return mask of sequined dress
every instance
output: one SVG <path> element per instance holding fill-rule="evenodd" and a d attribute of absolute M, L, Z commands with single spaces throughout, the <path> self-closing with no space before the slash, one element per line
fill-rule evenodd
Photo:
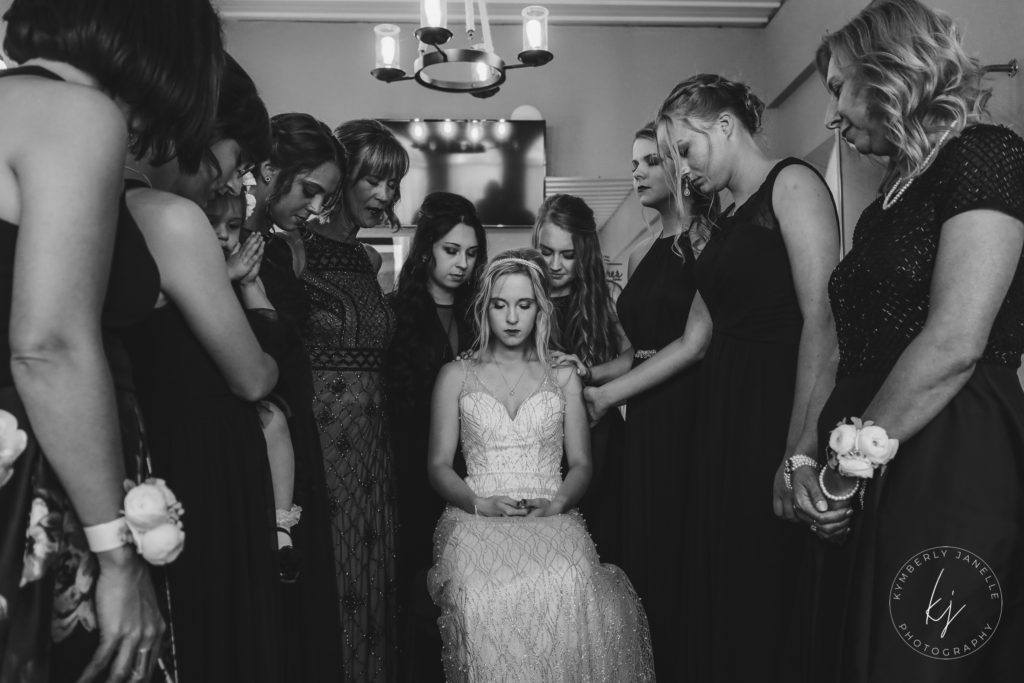
<path fill-rule="evenodd" d="M 627 576 L 616 566 L 602 563 L 577 511 L 544 518 L 477 516 L 451 506 L 441 516 L 435 534 L 435 564 L 427 578 L 431 594 L 443 613 L 438 622 L 442 633 L 447 681 L 546 683 L 556 681 L 653 681 L 654 677 L 646 617 Z M 469 473 L 465 481 L 478 496 L 507 495 L 516 498 L 552 497 L 560 486 L 565 398 L 550 374 L 521 405 L 514 418 L 478 378 L 471 361 L 461 361 L 465 375 L 459 398 L 462 446 Z"/>
<path fill-rule="evenodd" d="M 1024 668 L 1024 445 L 1024 394 L 1016 373 L 1024 347 L 1024 264 L 1021 260 L 994 320 L 983 352 L 968 381 L 918 433 L 901 443 L 895 459 L 869 482 L 864 510 L 855 514 L 849 542 L 840 547 L 818 543 L 813 563 L 823 563 L 815 608 L 816 628 L 804 651 L 817 660 L 807 680 L 864 683 L 875 681 L 927 681 L 931 683 L 1018 681 Z M 900 200 L 885 210 L 879 197 L 860 215 L 852 248 L 830 277 L 829 293 L 837 328 L 840 358 L 835 389 L 821 411 L 818 443 L 827 443 L 827 433 L 844 417 L 861 415 L 897 361 L 926 325 L 943 224 L 968 210 L 990 210 L 1024 221 L 1024 140 L 1006 128 L 976 124 L 948 142 Z M 921 559 L 921 552 L 942 546 L 960 548 L 972 558 L 970 563 Z M 953 604 L 953 612 L 963 607 L 943 635 L 946 620 L 926 622 L 925 613 L 934 598 L 933 616 Z M 985 230 L 983 213 L 972 230 Z M 984 575 L 974 560 L 987 564 Z"/>
<path fill-rule="evenodd" d="M 393 475 L 382 361 L 394 331 L 394 317 L 378 283 L 374 269 L 361 243 L 342 243 L 311 232 L 306 241 L 307 265 L 302 277 L 311 308 L 302 332 L 312 365 L 314 380 L 313 410 L 320 431 L 330 508 L 343 636 L 342 647 L 345 681 L 393 681 L 397 662 L 394 498 Z"/>

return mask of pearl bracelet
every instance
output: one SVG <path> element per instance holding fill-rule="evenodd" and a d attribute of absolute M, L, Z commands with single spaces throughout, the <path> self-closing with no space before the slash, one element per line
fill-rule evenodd
<path fill-rule="evenodd" d="M 792 474 L 797 469 L 805 466 L 817 469 L 818 465 L 816 460 L 804 454 L 795 454 L 787 458 L 783 471 L 784 482 L 787 489 L 792 491 Z"/>
<path fill-rule="evenodd" d="M 115 549 L 128 544 L 131 538 L 131 534 L 124 516 L 120 516 L 106 523 L 83 527 L 89 549 L 94 553 L 100 553 Z"/>
<path fill-rule="evenodd" d="M 859 479 L 856 485 L 848 492 L 841 495 L 834 494 L 827 489 L 824 479 L 826 468 L 822 467 L 820 471 L 818 479 L 820 488 L 824 496 L 831 501 L 840 502 L 850 499 L 857 493 L 861 486 L 861 482 Z"/>

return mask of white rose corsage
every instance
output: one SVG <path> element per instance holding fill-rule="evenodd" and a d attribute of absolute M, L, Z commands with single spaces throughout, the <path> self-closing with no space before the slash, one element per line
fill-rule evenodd
<path fill-rule="evenodd" d="M 0 488 L 13 476 L 14 463 L 27 447 L 27 435 L 25 431 L 19 428 L 17 418 L 8 411 L 0 410 Z"/>
<path fill-rule="evenodd" d="M 154 565 L 165 565 L 175 560 L 184 548 L 185 535 L 181 518 L 184 513 L 183 507 L 163 479 L 151 477 L 138 484 L 126 479 L 123 516 L 107 523 L 83 528 L 91 551 L 98 553 L 113 549 L 130 543 L 147 562 Z"/>
<path fill-rule="evenodd" d="M 830 433 L 828 465 L 842 476 L 855 478 L 862 480 L 873 478 L 875 469 L 886 466 L 896 455 L 899 443 L 897 439 L 890 438 L 884 429 L 870 421 L 864 421 L 855 417 L 842 420 Z M 859 489 L 863 495 L 863 481 L 859 481 L 852 491 L 841 496 L 833 495 L 824 485 L 824 467 L 819 477 L 819 483 L 825 496 L 832 500 L 845 500 L 852 497 Z"/>

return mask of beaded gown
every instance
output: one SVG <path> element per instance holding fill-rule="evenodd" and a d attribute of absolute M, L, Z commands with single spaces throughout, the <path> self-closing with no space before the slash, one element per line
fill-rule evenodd
<path fill-rule="evenodd" d="M 476 516 L 450 505 L 439 520 L 435 534 L 435 564 L 428 577 L 431 595 L 443 612 L 440 621 L 447 681 L 497 681 L 531 683 L 582 681 L 608 682 L 647 681 L 654 678 L 646 616 L 626 575 L 615 565 L 602 565 L 578 511 L 541 518 Z M 462 446 L 468 472 L 466 483 L 479 496 L 507 495 L 516 498 L 552 497 L 562 482 L 561 471 L 565 401 L 560 385 L 548 374 L 512 417 L 476 375 L 473 361 L 461 361 L 465 377 L 459 398 Z"/>
<path fill-rule="evenodd" d="M 687 446 L 693 433 L 696 404 L 697 365 L 683 371 L 629 400 L 626 408 L 625 441 L 621 468 L 622 530 L 622 567 L 634 583 L 648 613 L 658 675 L 663 680 L 679 680 L 681 659 L 678 652 L 683 604 L 679 568 L 689 560 L 689 548 L 682 532 L 684 521 L 679 497 L 686 480 L 686 466 L 691 455 Z M 617 308 L 621 324 L 636 353 L 632 366 L 636 367 L 652 353 L 683 335 L 695 290 L 692 252 L 685 260 L 673 252 L 674 236 L 657 239 L 637 266 L 618 299 Z"/>
<path fill-rule="evenodd" d="M 804 547 L 806 527 L 777 519 L 772 510 L 772 484 L 778 467 L 784 457 L 795 391 L 800 338 L 804 326 L 787 251 L 771 201 L 776 178 L 786 166 L 805 163 L 791 157 L 774 165 L 757 191 L 731 215 L 721 219 L 694 267 L 694 275 L 713 322 L 713 332 L 700 370 L 695 440 L 683 496 L 686 514 L 683 532 L 690 559 L 681 567 L 684 587 L 683 633 L 685 681 L 739 681 L 756 669 L 762 682 L 783 680 L 790 661 L 791 603 Z"/>
<path fill-rule="evenodd" d="M 394 681 L 397 660 L 394 485 L 382 361 L 394 329 L 394 316 L 377 281 L 375 271 L 363 246 L 357 242 L 339 242 L 311 232 L 306 240 L 307 266 L 302 276 L 311 311 L 302 332 L 312 364 L 314 383 L 313 411 L 320 431 L 329 500 L 343 638 L 341 645 L 346 681 Z"/>
<path fill-rule="evenodd" d="M 92 656 L 99 639 L 94 599 L 98 568 L 67 495 L 38 445 L 10 371 L 9 327 L 18 226 L 0 220 L 0 356 L 0 409 L 13 414 L 28 437 L 27 447 L 8 469 L 0 465 L 0 680 L 28 683 L 76 680 Z M 149 316 L 160 290 L 158 269 L 121 197 L 108 286 L 102 316 L 104 345 L 113 378 L 126 471 L 133 479 L 146 472 L 147 453 L 129 360 L 122 337 L 125 328 Z M 57 75 L 32 65 L 0 72 L 0 77 L 28 74 L 58 80 Z M 163 593 L 164 585 L 159 576 L 153 576 L 157 593 Z M 173 658 L 163 654 L 164 665 L 173 670 Z"/>
<path fill-rule="evenodd" d="M 930 683 L 1017 681 L 1024 666 L 1024 449 L 1024 396 L 1016 372 L 1024 346 L 1024 267 L 1020 261 L 996 315 L 982 355 L 968 381 L 918 433 L 900 443 L 895 459 L 868 483 L 863 510 L 855 514 L 849 541 L 841 548 L 815 543 L 815 561 L 823 564 L 816 608 L 814 638 L 805 650 L 818 660 L 808 680 L 865 683 L 872 681 L 926 681 Z M 866 208 L 855 229 L 853 247 L 831 276 L 829 291 L 838 333 L 840 357 L 836 387 L 821 412 L 818 443 L 827 443 L 827 435 L 841 418 L 861 415 L 901 355 L 922 330 L 928 316 L 933 274 L 944 223 L 969 210 L 986 209 L 1024 220 L 1024 140 L 1006 128 L 976 124 L 948 142 L 897 203 L 883 210 L 881 197 Z M 921 552 L 944 545 L 970 553 L 970 564 L 942 559 L 921 562 Z M 943 633 L 946 618 L 930 623 L 924 618 L 935 586 L 935 615 L 951 604 L 963 610 Z M 984 222 L 971 229 L 985 230 Z"/>

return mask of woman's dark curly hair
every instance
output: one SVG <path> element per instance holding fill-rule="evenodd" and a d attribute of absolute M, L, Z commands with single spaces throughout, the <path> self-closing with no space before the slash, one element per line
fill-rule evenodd
<path fill-rule="evenodd" d="M 326 163 L 332 163 L 338 166 L 343 178 L 346 172 L 344 155 L 340 144 L 326 124 L 306 113 L 287 113 L 276 115 L 270 119 L 272 145 L 266 157 L 262 157 L 279 170 L 266 202 L 267 211 L 284 195 L 288 193 L 296 176 L 300 173 L 311 171 Z M 324 211 L 329 211 L 334 204 L 341 189 L 340 183 L 333 196 L 326 198 Z"/>
<path fill-rule="evenodd" d="M 434 382 L 434 377 L 424 377 L 424 369 L 429 367 L 431 348 L 422 342 L 425 332 L 435 324 L 436 315 L 435 304 L 427 285 L 434 263 L 433 246 L 458 225 L 466 225 L 474 230 L 478 249 L 474 266 L 455 293 L 453 311 L 454 319 L 466 335 L 463 346 L 468 346 L 477 333 L 469 311 L 487 262 L 486 234 L 472 203 L 462 196 L 447 192 L 434 192 L 426 197 L 417 214 L 417 224 L 409 254 L 399 274 L 396 290 L 390 297 L 397 321 L 395 334 L 389 352 L 389 383 L 392 400 L 411 401 Z"/>
<path fill-rule="evenodd" d="M 15 0 L 2 18 L 8 23 L 3 49 L 18 64 L 36 57 L 69 63 L 95 78 L 104 92 L 127 103 L 134 127 L 131 151 L 136 158 L 149 157 L 156 165 L 176 158 L 185 172 L 196 173 L 207 150 L 217 107 L 224 57 L 220 20 L 207 0 Z"/>
<path fill-rule="evenodd" d="M 576 257 L 576 276 L 571 286 L 568 321 L 565 329 L 553 330 L 552 343 L 563 351 L 577 355 L 588 366 L 603 363 L 618 355 L 617 318 L 608 284 L 593 210 L 581 198 L 566 194 L 556 194 L 546 199 L 540 207 L 533 234 L 533 248 L 539 248 L 540 229 L 546 224 L 550 223 L 570 233 Z"/>

